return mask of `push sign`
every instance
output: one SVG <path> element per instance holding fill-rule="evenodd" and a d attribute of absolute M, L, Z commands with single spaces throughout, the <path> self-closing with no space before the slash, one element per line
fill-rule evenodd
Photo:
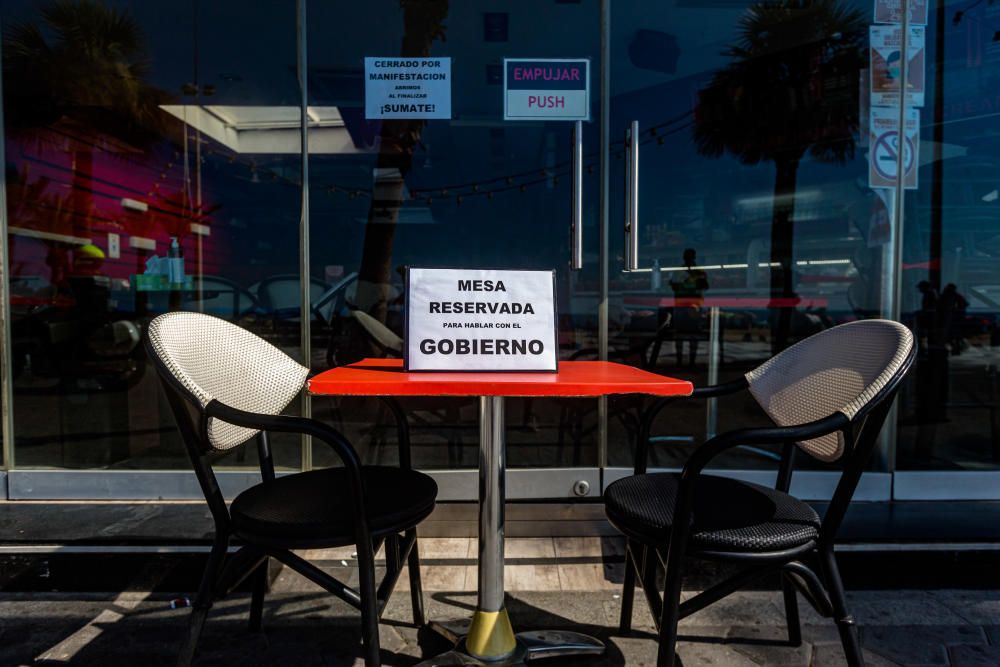
<path fill-rule="evenodd" d="M 589 120 L 590 102 L 589 59 L 504 59 L 504 120 L 549 120 L 582 121 Z"/>
<path fill-rule="evenodd" d="M 407 371 L 510 371 L 556 372 L 558 361 L 553 271 L 408 268 L 406 274 L 404 365 Z"/>

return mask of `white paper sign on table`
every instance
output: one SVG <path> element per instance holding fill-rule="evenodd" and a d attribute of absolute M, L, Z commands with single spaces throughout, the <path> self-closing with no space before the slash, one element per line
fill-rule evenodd
<path fill-rule="evenodd" d="M 406 292 L 406 329 L 404 351 L 405 368 L 410 371 L 557 371 L 558 358 L 555 301 L 554 272 L 531 270 L 453 269 L 411 268 L 407 269 Z"/>

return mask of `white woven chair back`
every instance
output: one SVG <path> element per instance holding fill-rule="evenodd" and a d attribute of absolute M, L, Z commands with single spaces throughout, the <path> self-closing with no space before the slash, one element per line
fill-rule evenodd
<path fill-rule="evenodd" d="M 174 312 L 158 316 L 149 325 L 148 336 L 155 353 L 172 374 L 196 399 L 203 408 L 214 399 L 234 408 L 259 414 L 278 415 L 303 388 L 308 370 L 276 347 L 259 337 L 227 321 L 199 313 Z M 257 434 L 257 430 L 236 426 L 210 417 L 207 426 L 207 436 L 211 447 L 217 450 L 227 450 L 242 444 Z"/>
<path fill-rule="evenodd" d="M 789 426 L 811 422 L 840 412 L 851 420 L 903 369 L 914 344 L 912 332 L 900 323 L 886 320 L 873 319 L 847 323 L 818 333 L 785 350 L 755 369 L 746 374 L 750 393 L 778 426 Z M 838 460 L 846 450 L 842 434 L 834 433 L 798 444 L 802 449 L 819 460 L 829 462 Z"/>

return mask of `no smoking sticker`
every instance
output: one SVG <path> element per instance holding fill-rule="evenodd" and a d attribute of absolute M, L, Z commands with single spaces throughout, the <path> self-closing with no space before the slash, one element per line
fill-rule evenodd
<path fill-rule="evenodd" d="M 896 188 L 901 162 L 903 173 L 903 189 L 918 189 L 919 110 L 915 109 L 908 110 L 904 135 L 901 139 L 898 129 L 899 121 L 898 109 L 888 108 L 872 107 L 870 112 L 869 161 L 869 188 Z"/>

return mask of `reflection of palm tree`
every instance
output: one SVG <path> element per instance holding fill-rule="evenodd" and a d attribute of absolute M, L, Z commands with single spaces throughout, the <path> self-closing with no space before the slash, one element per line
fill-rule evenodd
<path fill-rule="evenodd" d="M 97 133 L 139 144 L 155 136 L 159 104 L 166 101 L 167 94 L 144 83 L 146 71 L 142 30 L 130 15 L 92 0 L 57 0 L 40 7 L 40 22 L 12 24 L 4 33 L 3 66 L 7 125 L 11 133 L 45 142 L 47 129 L 66 118 L 82 126 L 87 135 L 70 140 L 74 153 L 74 190 L 77 210 L 85 214 L 91 209 L 89 188 Z"/>
<path fill-rule="evenodd" d="M 378 183 L 370 209 L 365 234 L 356 299 L 358 306 L 381 321 L 385 321 L 392 276 L 392 254 L 396 224 L 404 193 L 404 179 L 411 166 L 414 151 L 420 143 L 424 120 L 382 120 L 380 135 L 380 149 L 377 166 L 381 174 L 398 170 L 398 175 L 393 173 L 391 179 Z M 400 0 L 403 13 L 404 32 L 400 53 L 401 57 L 428 57 L 434 40 L 444 40 L 445 30 L 443 22 L 448 14 L 449 0 Z"/>
<path fill-rule="evenodd" d="M 695 115 L 695 138 L 701 153 L 715 157 L 729 151 L 745 164 L 773 161 L 776 169 L 771 234 L 771 297 L 794 297 L 793 270 L 794 202 L 798 165 L 808 151 L 814 159 L 842 162 L 853 157 L 858 123 L 858 74 L 864 60 L 865 24 L 861 13 L 834 0 L 762 0 L 752 5 L 739 23 L 739 42 L 723 53 L 734 61 L 716 74 L 700 93 Z M 774 341 L 776 351 L 786 347 L 791 321 L 791 309 L 781 309 Z"/>

